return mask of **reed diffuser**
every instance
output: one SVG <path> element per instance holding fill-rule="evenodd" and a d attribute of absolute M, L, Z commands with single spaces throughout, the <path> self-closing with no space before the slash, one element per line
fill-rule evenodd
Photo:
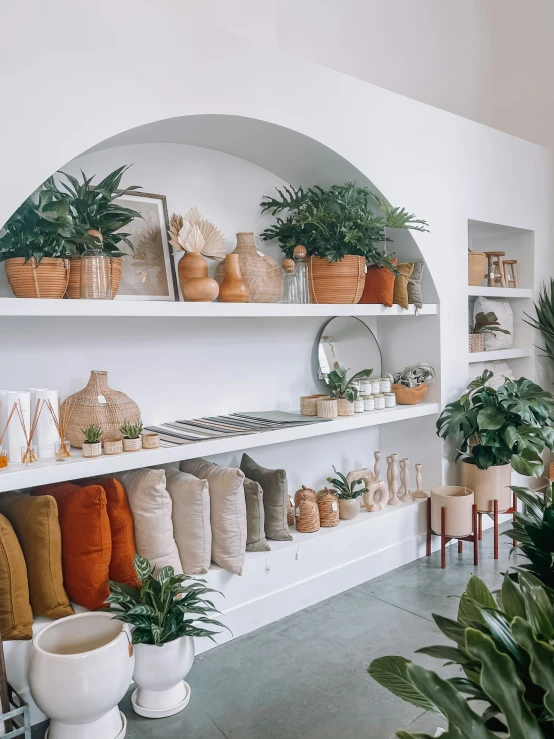
<path fill-rule="evenodd" d="M 38 459 L 37 448 L 32 443 L 40 415 L 43 405 L 43 401 L 37 400 L 34 411 L 29 430 L 27 430 L 20 400 L 15 404 L 18 416 L 22 427 L 26 442 L 26 446 L 21 448 L 21 464 L 25 465 L 37 463 Z"/>
<path fill-rule="evenodd" d="M 56 461 L 67 461 L 71 458 L 70 443 L 66 437 L 67 427 L 72 405 L 71 398 L 68 398 L 62 409 L 61 401 L 58 397 L 58 410 L 57 417 L 50 400 L 46 400 L 45 402 L 54 422 L 59 436 L 59 440 L 56 445 L 56 453 L 55 455 Z"/>
<path fill-rule="evenodd" d="M 0 469 L 8 468 L 9 458 L 7 449 L 3 449 L 3 440 L 8 429 L 11 420 L 16 410 L 16 406 L 15 402 L 13 406 L 6 423 L 0 435 Z M 1 401 L 0 403 L 0 412 L 1 410 Z"/>

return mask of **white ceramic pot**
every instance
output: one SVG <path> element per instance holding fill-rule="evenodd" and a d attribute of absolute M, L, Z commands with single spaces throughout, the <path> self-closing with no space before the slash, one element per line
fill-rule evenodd
<path fill-rule="evenodd" d="M 153 718 L 170 716 L 184 709 L 190 698 L 190 689 L 184 679 L 190 670 L 194 660 L 194 642 L 192 637 L 185 636 L 160 646 L 141 644 L 135 645 L 135 667 L 133 678 L 138 687 L 132 697 L 133 708 L 138 714 Z"/>
<path fill-rule="evenodd" d="M 498 506 L 499 512 L 508 510 L 512 503 L 512 493 L 510 489 L 511 479 L 511 465 L 492 466 L 485 470 L 479 469 L 476 465 L 467 463 L 465 461 L 461 463 L 462 473 L 462 484 L 474 492 L 478 510 L 482 512 L 493 512 L 495 498 L 499 501 Z"/>
<path fill-rule="evenodd" d="M 122 739 L 126 732 L 126 720 L 117 707 L 129 687 L 135 663 L 128 626 L 112 618 L 110 614 L 97 612 L 79 614 L 54 621 L 46 626 L 33 637 L 29 671 L 29 683 L 32 697 L 38 706 L 51 720 L 48 739 Z"/>
<path fill-rule="evenodd" d="M 360 511 L 360 498 L 353 498 L 351 499 L 339 499 L 339 514 L 340 518 L 344 520 L 348 520 L 352 519 L 356 517 Z"/>
<path fill-rule="evenodd" d="M 91 458 L 99 456 L 102 454 L 102 446 L 101 442 L 92 443 L 84 442 L 82 446 L 82 450 L 83 456 L 87 458 Z"/>
<path fill-rule="evenodd" d="M 142 449 L 142 437 L 134 438 L 129 438 L 123 437 L 123 450 L 126 452 L 133 452 L 138 451 Z"/>
<path fill-rule="evenodd" d="M 473 524 L 472 507 L 474 503 L 474 494 L 472 490 L 463 486 L 439 486 L 431 489 L 431 528 L 435 534 L 441 535 L 441 508 L 446 508 L 446 532 L 447 537 L 459 538 L 471 535 L 473 531 Z"/>

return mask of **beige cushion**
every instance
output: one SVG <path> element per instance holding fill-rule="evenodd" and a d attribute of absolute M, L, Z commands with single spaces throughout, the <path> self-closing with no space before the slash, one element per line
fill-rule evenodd
<path fill-rule="evenodd" d="M 113 476 L 125 487 L 133 516 L 137 553 L 146 558 L 158 570 L 167 565 L 173 566 L 176 574 L 183 573 L 173 532 L 172 513 L 172 500 L 166 488 L 165 469 L 142 469 L 118 473 Z"/>
<path fill-rule="evenodd" d="M 244 486 L 246 506 L 247 524 L 247 530 L 246 551 L 256 552 L 265 551 L 269 551 L 270 547 L 265 537 L 264 520 L 263 491 L 259 483 L 245 478 Z"/>
<path fill-rule="evenodd" d="M 265 536 L 269 539 L 281 541 L 288 541 L 292 540 L 287 523 L 288 487 L 286 473 L 284 469 L 271 470 L 258 465 L 249 455 L 243 454 L 241 462 L 241 469 L 248 478 L 257 482 L 262 486 L 263 494 Z"/>
<path fill-rule="evenodd" d="M 180 469 L 202 479 L 208 479 L 210 499 L 210 512 L 212 532 L 212 560 L 223 569 L 242 576 L 247 532 L 244 486 L 244 473 L 237 469 L 222 467 L 203 459 L 198 458 L 181 462 Z"/>
<path fill-rule="evenodd" d="M 188 473 L 180 471 L 177 466 L 166 465 L 165 469 L 167 489 L 172 500 L 173 509 L 172 514 L 174 537 L 178 549 L 183 572 L 190 575 L 201 575 L 207 573 L 211 562 L 212 532 L 211 534 L 209 487 L 207 480 L 198 478 Z"/>

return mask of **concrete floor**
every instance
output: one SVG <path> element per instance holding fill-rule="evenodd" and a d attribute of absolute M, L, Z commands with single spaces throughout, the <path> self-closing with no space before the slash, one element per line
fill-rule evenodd
<path fill-rule="evenodd" d="M 440 720 L 396 698 L 373 681 L 365 671 L 376 656 L 395 654 L 411 657 L 417 648 L 447 641 L 431 621 L 431 612 L 455 617 L 459 597 L 473 571 L 493 589 L 500 586 L 502 572 L 506 570 L 511 542 L 502 535 L 500 539 L 500 560 L 494 561 L 492 551 L 492 533 L 485 532 L 480 549 L 480 565 L 473 568 L 472 545 L 465 543 L 463 556 L 458 555 L 456 546 L 448 548 L 446 572 L 440 569 L 439 553 L 421 559 L 197 657 L 195 664 L 187 679 L 192 689 L 191 703 L 181 714 L 162 720 L 146 720 L 133 713 L 130 703 L 130 691 L 121 706 L 128 719 L 127 739 L 150 739 L 180 737 L 184 739 L 350 739 L 393 739 L 398 729 L 434 734 Z M 438 670 L 440 662 L 416 654 L 416 661 Z M 44 728 L 35 727 L 32 739 L 42 739 Z"/>

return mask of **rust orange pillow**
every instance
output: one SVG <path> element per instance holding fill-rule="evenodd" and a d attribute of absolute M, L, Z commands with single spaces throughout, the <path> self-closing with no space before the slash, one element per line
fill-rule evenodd
<path fill-rule="evenodd" d="M 34 489 L 31 495 L 50 495 L 56 499 L 62 538 L 62 564 L 65 587 L 71 601 L 91 610 L 97 610 L 103 607 L 109 594 L 108 576 L 112 550 L 110 526 L 107 510 L 106 493 L 101 485 L 89 485 L 84 487 L 71 483 L 51 484 Z"/>
<path fill-rule="evenodd" d="M 359 303 L 366 304 L 382 304 L 390 308 L 393 304 L 395 276 L 388 268 L 372 265 L 367 268 L 364 290 Z M 393 258 L 392 263 L 396 266 L 397 260 Z"/>

